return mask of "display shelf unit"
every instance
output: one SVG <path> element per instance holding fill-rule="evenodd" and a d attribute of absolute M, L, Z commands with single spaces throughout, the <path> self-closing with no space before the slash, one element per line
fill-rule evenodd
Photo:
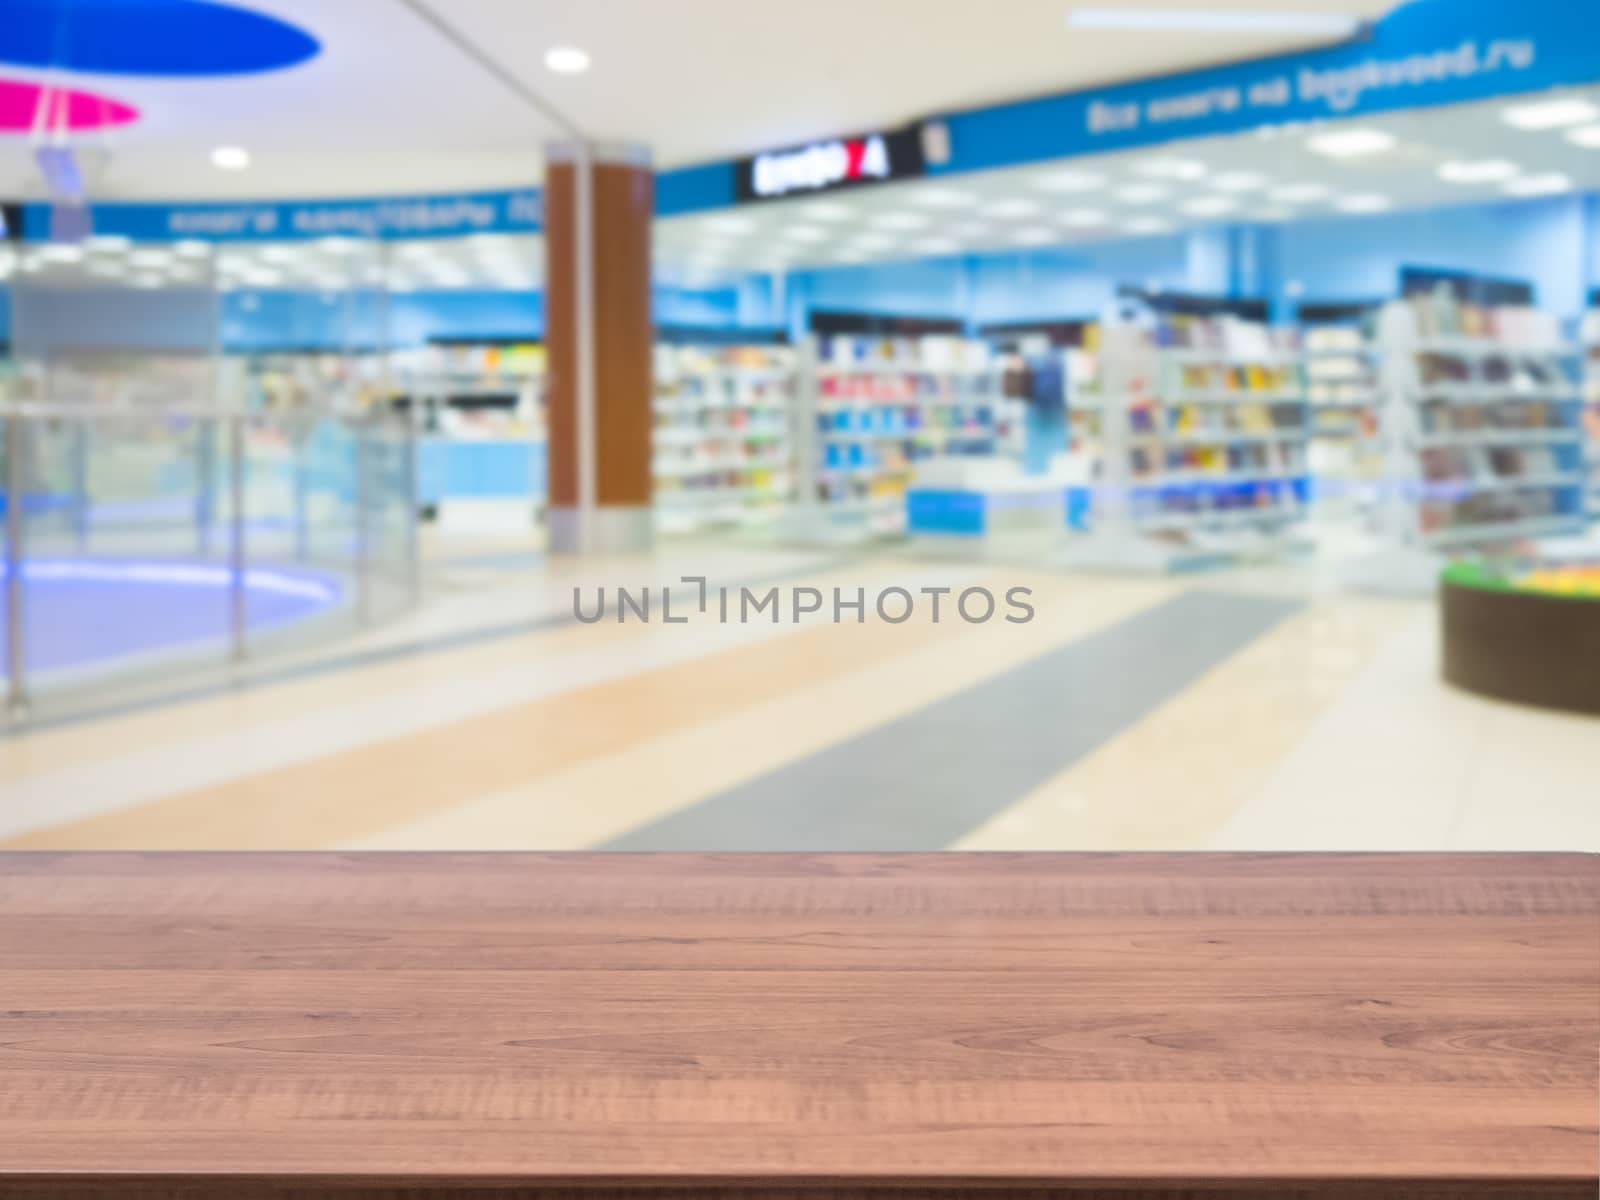
<path fill-rule="evenodd" d="M 1193 555 L 1205 558 L 1284 548 L 1306 516 L 1309 496 L 1307 407 L 1302 362 L 1292 336 L 1233 318 L 1171 321 L 1151 333 L 1129 325 L 1107 330 L 1096 373 L 1084 359 L 1068 362 L 1069 410 L 1091 414 L 1074 424 L 1078 443 L 1098 438 L 1095 511 L 1091 521 L 1098 557 L 1131 566 L 1172 567 Z"/>
<path fill-rule="evenodd" d="M 1382 395 L 1379 373 L 1379 351 L 1360 324 L 1340 323 L 1307 327 L 1303 335 L 1303 362 L 1309 430 L 1308 463 L 1313 481 L 1313 505 L 1319 514 L 1336 517 L 1362 514 L 1376 507 L 1383 466 L 1377 423 Z"/>
<path fill-rule="evenodd" d="M 981 342 L 942 336 L 892 339 L 838 336 L 811 340 L 805 345 L 802 371 L 807 429 L 803 474 L 813 482 L 808 498 L 812 526 L 835 536 L 900 534 L 906 530 L 905 493 L 918 463 L 938 457 L 991 457 L 1001 452 L 1008 433 L 1004 421 L 1015 418 L 1003 398 L 1000 373 L 989 347 Z"/>
<path fill-rule="evenodd" d="M 1584 526 L 1584 457 L 1579 347 L 1561 340 L 1554 320 L 1526 308 L 1477 309 L 1439 293 L 1386 305 L 1379 322 L 1384 398 L 1382 437 L 1386 477 L 1384 527 L 1388 542 L 1404 550 L 1427 552 L 1491 549 L 1518 542 L 1581 532 Z"/>
<path fill-rule="evenodd" d="M 713 527 L 766 526 L 795 495 L 796 354 L 790 347 L 775 345 L 731 345 L 712 347 L 664 345 L 656 347 L 653 446 L 652 456 L 657 527 L 665 533 L 685 533 Z"/>

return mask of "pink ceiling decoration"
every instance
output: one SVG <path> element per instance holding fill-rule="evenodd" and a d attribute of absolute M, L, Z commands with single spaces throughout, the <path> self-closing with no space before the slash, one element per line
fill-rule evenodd
<path fill-rule="evenodd" d="M 0 133 L 27 132 L 36 128 L 75 131 L 88 131 L 128 124 L 138 119 L 139 110 L 112 98 L 88 91 L 43 85 L 28 81 L 0 78 Z M 41 114 L 41 106 L 47 110 Z"/>

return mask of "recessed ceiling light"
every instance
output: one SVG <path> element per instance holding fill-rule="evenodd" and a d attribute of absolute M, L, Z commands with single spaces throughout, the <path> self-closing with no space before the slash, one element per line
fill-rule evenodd
<path fill-rule="evenodd" d="M 831 235 L 825 230 L 813 226 L 795 225 L 783 230 L 780 236 L 789 241 L 805 243 L 815 243 L 828 240 Z"/>
<path fill-rule="evenodd" d="M 1069 23 L 1075 28 L 1164 33 L 1275 34 L 1337 38 L 1350 37 L 1360 29 L 1361 22 L 1349 16 L 1335 13 L 1201 9 L 1119 8 L 1077 8 L 1069 16 Z"/>
<path fill-rule="evenodd" d="M 92 251 L 118 251 L 128 249 L 132 244 L 131 238 L 120 235 L 96 235 L 89 238 L 85 244 Z"/>
<path fill-rule="evenodd" d="M 1245 192 L 1263 189 L 1271 181 L 1265 176 L 1254 172 L 1244 171 L 1231 171 L 1212 176 L 1208 182 L 1211 187 L 1224 192 Z"/>
<path fill-rule="evenodd" d="M 808 219 L 829 222 L 849 220 L 856 215 L 856 210 L 846 205 L 827 202 L 819 202 L 803 206 L 799 211 L 802 216 Z"/>
<path fill-rule="evenodd" d="M 867 251 L 887 249 L 895 244 L 895 239 L 878 233 L 864 232 L 850 239 L 849 245 L 854 248 Z"/>
<path fill-rule="evenodd" d="M 1452 161 L 1441 164 L 1437 172 L 1439 178 L 1446 182 L 1461 184 L 1476 184 L 1502 182 L 1516 177 L 1520 172 L 1518 165 L 1508 160 L 1500 159 L 1490 159 L 1475 161 Z"/>
<path fill-rule="evenodd" d="M 129 256 L 129 261 L 137 266 L 146 267 L 165 267 L 171 259 L 167 251 L 153 248 L 146 248 L 132 252 Z"/>
<path fill-rule="evenodd" d="M 1330 193 L 1330 188 L 1321 184 L 1308 182 L 1281 186 L 1268 192 L 1268 199 L 1280 203 L 1304 203 L 1325 199 Z"/>
<path fill-rule="evenodd" d="M 919 214 L 907 212 L 891 211 L 876 215 L 870 219 L 870 224 L 880 229 L 899 230 L 909 230 L 923 228 L 929 224 L 929 219 Z"/>
<path fill-rule="evenodd" d="M 924 254 L 937 255 L 943 255 L 957 253 L 961 248 L 960 243 L 952 239 L 935 237 L 922 240 L 914 243 L 912 248 Z"/>
<path fill-rule="evenodd" d="M 1171 222 L 1157 217 L 1136 217 L 1125 222 L 1121 227 L 1126 233 L 1142 235 L 1162 234 L 1172 232 L 1174 228 Z"/>
<path fill-rule="evenodd" d="M 1565 135 L 1566 140 L 1573 144 L 1584 148 L 1595 149 L 1600 149 L 1600 124 L 1593 124 L 1569 130 Z"/>
<path fill-rule="evenodd" d="M 1071 228 L 1085 228 L 1101 226 L 1107 223 L 1108 219 L 1106 212 L 1093 209 L 1076 209 L 1065 211 L 1059 214 L 1057 218 L 1062 225 Z"/>
<path fill-rule="evenodd" d="M 1572 181 L 1568 176 L 1558 173 L 1548 173 L 1510 180 L 1502 185 L 1502 191 L 1509 195 L 1521 197 L 1543 196 L 1564 193 L 1572 189 Z"/>
<path fill-rule="evenodd" d="M 205 241 L 194 239 L 185 239 L 176 243 L 174 247 L 177 254 L 186 258 L 196 259 L 208 257 L 211 253 L 211 244 Z"/>
<path fill-rule="evenodd" d="M 1181 211 L 1191 216 L 1204 217 L 1218 216 L 1235 211 L 1238 202 L 1223 196 L 1199 196 L 1180 205 Z"/>
<path fill-rule="evenodd" d="M 1105 176 L 1092 172 L 1073 170 L 1060 170 L 1044 174 L 1034 180 L 1033 186 L 1040 190 L 1053 193 L 1071 193 L 1095 190 L 1106 186 L 1107 181 Z"/>
<path fill-rule="evenodd" d="M 952 224 L 946 227 L 946 232 L 955 237 L 972 239 L 985 236 L 991 232 L 991 227 L 983 222 L 971 221 L 965 221 Z"/>
<path fill-rule="evenodd" d="M 1162 157 L 1135 164 L 1132 169 L 1136 173 L 1153 178 L 1193 181 L 1203 177 L 1208 173 L 1205 164 L 1194 160 Z"/>
<path fill-rule="evenodd" d="M 270 245 L 261 249 L 259 253 L 264 262 L 285 263 L 295 260 L 297 255 L 294 249 L 281 245 Z"/>
<path fill-rule="evenodd" d="M 1133 204 L 1142 204 L 1158 202 L 1170 196 L 1170 189 L 1162 185 L 1150 183 L 1134 183 L 1116 189 L 1114 195 L 1123 202 Z"/>
<path fill-rule="evenodd" d="M 1254 220 L 1268 222 L 1277 222 L 1291 220 L 1296 215 L 1293 210 L 1287 208 L 1267 206 L 1253 211 L 1250 215 Z"/>
<path fill-rule="evenodd" d="M 249 168 L 251 161 L 251 155 L 246 149 L 236 146 L 219 146 L 211 152 L 211 162 L 217 169 L 234 171 Z"/>
<path fill-rule="evenodd" d="M 1600 119 L 1600 107 L 1586 100 L 1574 97 L 1567 97 L 1513 106 L 1502 110 L 1502 118 L 1505 123 L 1523 130 L 1536 131 L 1583 124 Z"/>
<path fill-rule="evenodd" d="M 942 209 L 953 209 L 971 207 L 979 202 L 980 197 L 974 193 L 946 188 L 920 188 L 907 192 L 907 199 L 913 203 L 923 207 Z"/>
<path fill-rule="evenodd" d="M 589 54 L 578 47 L 561 46 L 552 48 L 544 54 L 544 62 L 547 69 L 560 74 L 579 74 L 588 70 L 591 63 Z"/>
<path fill-rule="evenodd" d="M 1392 134 L 1377 129 L 1358 128 L 1335 130 L 1318 134 L 1307 139 L 1307 147 L 1316 153 L 1335 158 L 1350 158 L 1386 152 L 1396 146 L 1397 140 Z"/>
<path fill-rule="evenodd" d="M 1341 197 L 1334 201 L 1335 207 L 1343 212 L 1353 214 L 1364 214 L 1382 212 L 1392 207 L 1392 202 L 1387 196 L 1377 193 L 1360 193 Z"/>
<path fill-rule="evenodd" d="M 79 262 L 83 259 L 84 253 L 81 247 L 75 244 L 62 243 L 46 245 L 38 253 L 47 261 L 57 263 L 70 264 Z"/>
<path fill-rule="evenodd" d="M 1031 216 L 1040 211 L 1040 205 L 1033 201 L 1021 198 L 1006 198 L 989 205 L 984 209 L 985 215 L 1000 219 L 1013 219 Z"/>
<path fill-rule="evenodd" d="M 1046 228 L 1036 227 L 1018 229 L 1011 234 L 1010 239 L 1013 244 L 1024 246 L 1034 246 L 1052 244 L 1060 241 L 1061 236 L 1058 231 Z"/>

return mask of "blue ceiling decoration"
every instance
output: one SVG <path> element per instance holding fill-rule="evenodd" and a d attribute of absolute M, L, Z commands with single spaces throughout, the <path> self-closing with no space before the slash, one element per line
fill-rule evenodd
<path fill-rule="evenodd" d="M 0 62 L 107 74 L 193 77 L 244 74 L 280 69 L 306 61 L 319 53 L 318 39 L 293 24 L 253 10 L 213 0 L 0 0 Z"/>

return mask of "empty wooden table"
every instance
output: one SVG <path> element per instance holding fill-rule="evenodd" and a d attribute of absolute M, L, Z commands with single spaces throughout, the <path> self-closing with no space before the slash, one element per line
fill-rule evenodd
<path fill-rule="evenodd" d="M 1596 1054 L 1600 1033 L 1600 858 L 1572 856 L 936 855 L 170 855 L 0 855 L 0 1197 L 104 1198 L 675 1196 L 688 1197 L 1180 1196 L 1593 1198 L 1597 1179 Z"/>

